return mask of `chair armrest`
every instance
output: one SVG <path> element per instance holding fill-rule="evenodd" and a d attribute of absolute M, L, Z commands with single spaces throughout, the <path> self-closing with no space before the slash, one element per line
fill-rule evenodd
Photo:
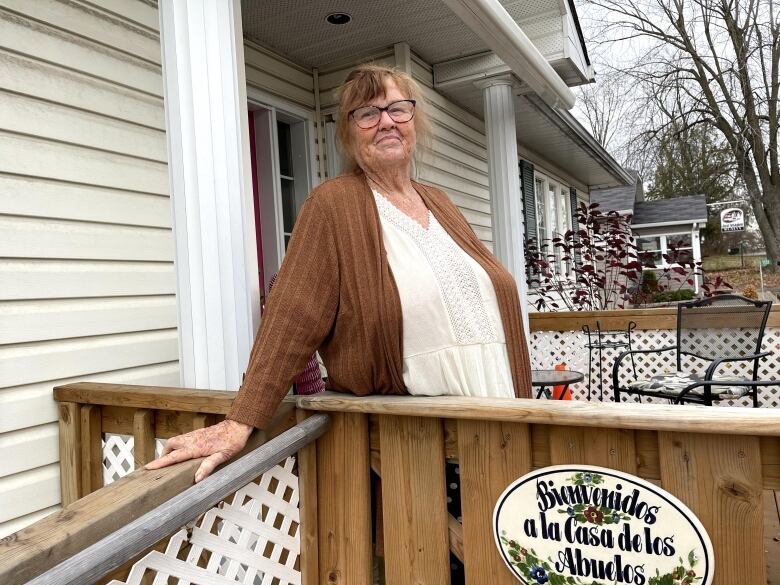
<path fill-rule="evenodd" d="M 708 367 L 705 374 L 705 380 L 712 380 L 712 377 L 719 366 L 723 363 L 737 361 L 745 361 L 756 360 L 771 355 L 771 352 L 763 352 L 756 354 L 751 354 L 743 356 L 737 356 L 720 358 L 713 361 Z"/>
<path fill-rule="evenodd" d="M 635 350 L 625 351 L 619 354 L 613 365 L 612 378 L 613 376 L 613 388 L 617 388 L 618 382 L 618 374 L 620 363 L 628 356 L 636 354 L 643 354 L 658 353 L 675 350 L 679 347 L 676 345 L 657 349 Z"/>

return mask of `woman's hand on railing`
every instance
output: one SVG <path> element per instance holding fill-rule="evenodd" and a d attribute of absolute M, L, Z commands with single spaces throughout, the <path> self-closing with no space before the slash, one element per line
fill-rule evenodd
<path fill-rule="evenodd" d="M 230 419 L 226 419 L 218 424 L 170 438 L 166 442 L 161 457 L 147 464 L 144 469 L 151 470 L 157 469 L 194 458 L 205 457 L 194 476 L 196 483 L 206 478 L 220 465 L 238 453 L 245 445 L 254 427 Z"/>

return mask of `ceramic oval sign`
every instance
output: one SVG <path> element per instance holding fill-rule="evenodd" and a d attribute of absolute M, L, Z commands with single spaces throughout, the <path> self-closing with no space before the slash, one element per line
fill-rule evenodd
<path fill-rule="evenodd" d="M 711 542 L 700 522 L 686 506 L 671 494 L 637 477 L 613 470 L 589 466 L 554 466 L 537 470 L 522 477 L 509 486 L 499 498 L 493 514 L 494 535 L 501 555 L 511 571 L 524 585 L 708 585 L 712 583 L 714 562 Z"/>

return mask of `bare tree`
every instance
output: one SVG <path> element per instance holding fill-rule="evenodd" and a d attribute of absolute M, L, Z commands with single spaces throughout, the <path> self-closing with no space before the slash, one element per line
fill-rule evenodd
<path fill-rule="evenodd" d="M 588 4 L 604 9 L 604 24 L 600 36 L 614 44 L 631 43 L 641 51 L 628 72 L 645 87 L 645 95 L 652 97 L 653 108 L 649 108 L 651 134 L 664 132 L 671 126 L 686 128 L 704 124 L 715 129 L 723 136 L 749 200 L 774 268 L 780 260 L 780 161 L 778 157 L 778 95 L 780 91 L 780 21 L 771 0 L 588 0 Z"/>
<path fill-rule="evenodd" d="M 578 87 L 577 115 L 589 127 L 594 138 L 624 166 L 636 171 L 641 176 L 648 176 L 653 167 L 657 143 L 643 132 L 646 124 L 645 115 L 646 109 L 641 107 L 635 85 L 636 81 L 630 73 L 612 67 L 606 63 L 598 63 L 595 83 Z"/>

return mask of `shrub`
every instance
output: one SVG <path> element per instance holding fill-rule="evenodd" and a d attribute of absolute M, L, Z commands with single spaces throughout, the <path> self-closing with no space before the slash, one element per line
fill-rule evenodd
<path fill-rule="evenodd" d="M 612 211 L 603 214 L 595 203 L 588 205 L 580 203 L 576 211 L 578 231 L 570 230 L 547 241 L 526 240 L 525 253 L 531 292 L 536 294 L 535 303 L 537 310 L 565 310 L 576 311 L 610 309 L 653 302 L 655 294 L 670 291 L 679 291 L 694 284 L 699 277 L 703 293 L 707 295 L 719 288 L 732 288 L 718 275 L 712 282 L 706 278 L 699 262 L 693 262 L 688 250 L 680 250 L 677 244 L 669 244 L 668 253 L 663 255 L 665 267 L 656 267 L 648 262 L 633 242 L 629 218 Z M 564 263 L 570 268 L 565 273 L 559 269 Z M 643 262 L 649 270 L 643 270 Z"/>
<path fill-rule="evenodd" d="M 678 289 L 680 290 L 666 291 L 657 293 L 653 295 L 653 302 L 657 303 L 666 302 L 670 302 L 685 301 L 694 299 L 696 296 L 695 292 L 691 289 Z"/>
<path fill-rule="evenodd" d="M 658 282 L 656 272 L 653 270 L 643 270 L 642 274 L 641 291 L 644 293 L 651 293 L 658 290 Z"/>

